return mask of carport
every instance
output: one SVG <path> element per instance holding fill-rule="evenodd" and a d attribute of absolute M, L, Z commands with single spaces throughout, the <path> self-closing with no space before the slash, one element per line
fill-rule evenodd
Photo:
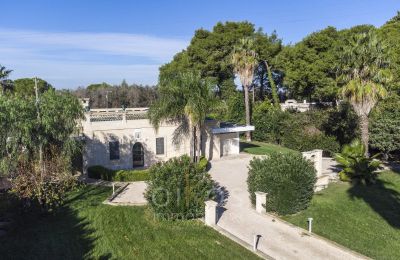
<path fill-rule="evenodd" d="M 240 151 L 240 146 L 239 133 L 244 132 L 250 131 L 254 131 L 254 126 L 248 126 L 238 125 L 227 123 L 217 123 L 216 124 L 214 120 L 214 124 L 210 124 L 209 130 L 205 140 L 205 146 L 209 149 L 206 149 L 207 153 L 209 159 L 217 159 L 222 157 L 234 155 L 238 155 Z"/>

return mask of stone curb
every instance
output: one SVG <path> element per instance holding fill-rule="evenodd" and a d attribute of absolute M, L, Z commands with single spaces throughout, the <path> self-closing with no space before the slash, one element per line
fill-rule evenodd
<path fill-rule="evenodd" d="M 212 225 L 214 226 L 206 226 L 212 228 L 221 234 L 240 245 L 246 249 L 250 251 L 263 259 L 273 260 L 275 259 L 259 250 L 255 251 L 253 249 L 252 245 L 241 239 L 224 229 L 217 225 Z M 204 224 L 204 219 L 200 219 L 200 222 L 201 220 Z"/>
<path fill-rule="evenodd" d="M 348 253 L 360 258 L 369 259 L 367 260 L 373 259 L 368 257 L 350 249 L 333 241 L 314 233 L 310 233 L 306 230 L 293 224 L 282 219 L 275 215 L 268 213 L 260 214 L 258 215 L 264 216 L 268 216 L 283 224 L 287 225 L 297 230 L 302 234 L 318 239 L 330 244 L 335 247 L 344 251 L 348 252 Z"/>

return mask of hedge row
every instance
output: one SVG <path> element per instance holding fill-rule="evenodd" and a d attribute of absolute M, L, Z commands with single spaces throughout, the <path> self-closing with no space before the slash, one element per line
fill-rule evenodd
<path fill-rule="evenodd" d="M 149 172 L 147 169 L 139 170 L 112 170 L 99 165 L 95 165 L 97 166 L 90 166 L 88 169 L 88 177 L 95 179 L 100 179 L 108 181 L 119 181 L 123 182 L 140 181 L 145 181 L 149 179 Z"/>

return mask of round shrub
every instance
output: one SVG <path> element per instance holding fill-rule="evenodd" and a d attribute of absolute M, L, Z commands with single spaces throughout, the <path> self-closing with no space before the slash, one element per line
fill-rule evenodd
<path fill-rule="evenodd" d="M 250 162 L 248 180 L 247 178 L 248 188 L 252 203 L 255 204 L 255 192 L 259 191 L 268 193 L 267 197 L 266 210 L 270 212 L 275 212 L 281 215 L 292 214 L 307 208 L 314 193 L 314 186 L 316 182 L 316 172 L 313 166 L 310 162 L 303 158 L 301 154 L 293 153 L 284 154 L 278 153 L 273 153 L 264 159 L 255 158 Z"/>
<path fill-rule="evenodd" d="M 157 217 L 165 219 L 187 219 L 196 218 L 204 216 L 204 201 L 214 198 L 213 183 L 211 178 L 207 172 L 196 164 L 192 162 L 188 156 L 181 156 L 183 157 L 173 158 L 166 162 L 161 162 L 154 165 L 149 169 L 149 176 L 148 187 L 145 193 L 145 197 L 149 205 L 153 210 Z"/>

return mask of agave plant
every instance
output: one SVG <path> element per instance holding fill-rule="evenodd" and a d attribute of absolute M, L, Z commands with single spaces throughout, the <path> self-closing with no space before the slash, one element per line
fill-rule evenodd
<path fill-rule="evenodd" d="M 339 174 L 340 179 L 343 181 L 360 181 L 366 184 L 370 184 L 374 182 L 378 174 L 377 170 L 380 168 L 381 162 L 375 159 L 379 154 L 369 157 L 365 156 L 365 146 L 359 139 L 355 139 L 351 144 L 344 146 L 341 153 L 336 154 L 335 157 L 336 160 L 342 168 L 342 170 Z"/>

